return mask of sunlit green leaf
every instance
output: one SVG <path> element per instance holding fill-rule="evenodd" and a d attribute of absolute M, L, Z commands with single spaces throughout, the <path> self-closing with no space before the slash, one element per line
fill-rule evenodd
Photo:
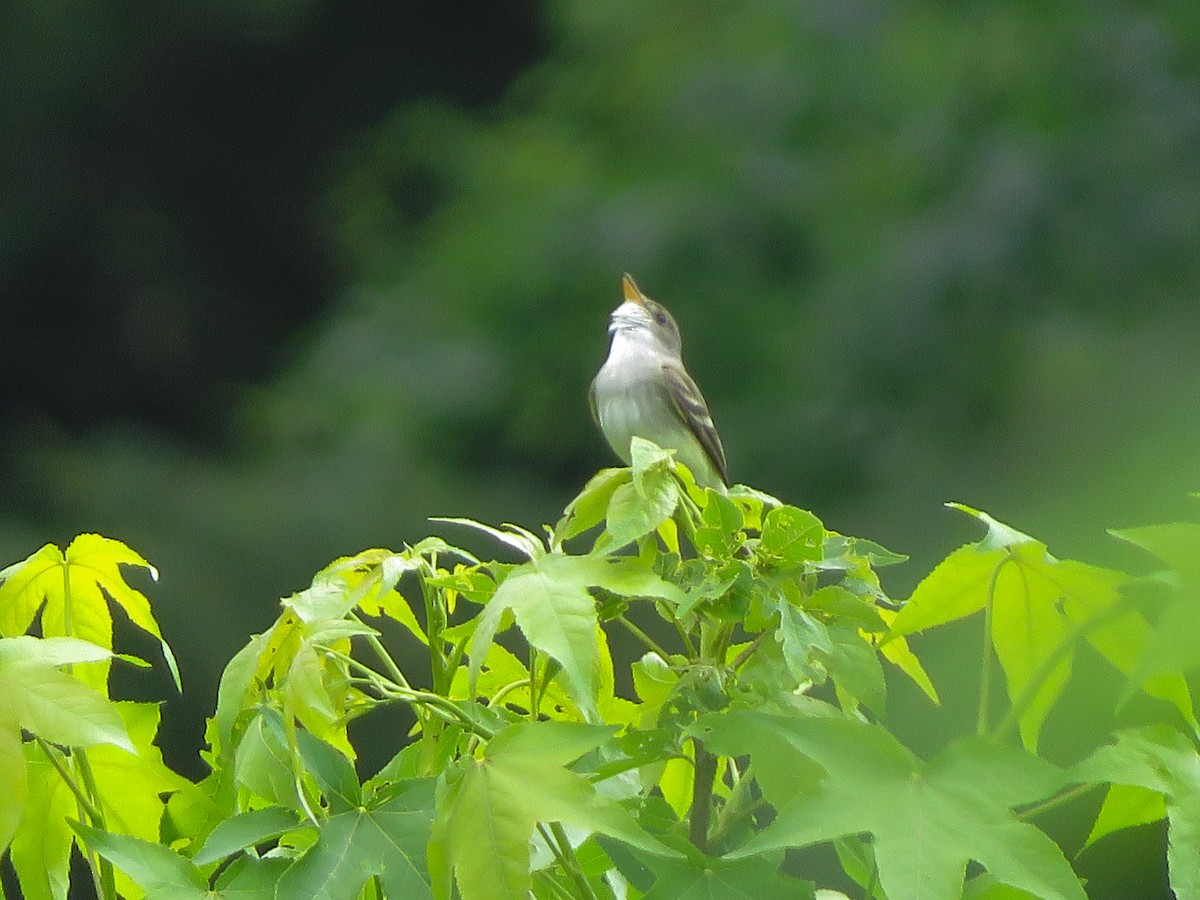
<path fill-rule="evenodd" d="M 1146 636 L 1142 656 L 1133 675 L 1134 682 L 1141 683 L 1156 676 L 1174 675 L 1200 666 L 1200 523 L 1173 523 L 1112 531 L 1114 535 L 1142 548 L 1178 572 L 1177 590 L 1172 601 L 1159 617 L 1151 633 Z"/>
<path fill-rule="evenodd" d="M 22 744 L 20 727 L 14 718 L 0 716 L 0 788 L 6 801 L 0 805 L 0 850 L 7 847 L 15 834 L 25 812 L 28 795 L 28 783 L 27 766 Z"/>
<path fill-rule="evenodd" d="M 156 580 L 157 572 L 145 559 L 122 543 L 96 534 L 81 534 L 73 540 L 64 553 L 52 545 L 47 545 L 25 560 L 0 572 L 0 634 L 14 636 L 26 632 L 40 608 L 42 635 L 46 637 L 69 637 L 83 639 L 106 649 L 112 650 L 112 618 L 108 606 L 108 597 L 120 605 L 133 623 L 157 639 L 178 688 L 180 681 L 173 654 L 163 638 L 145 595 L 128 585 L 120 569 L 121 565 L 144 568 Z M 105 662 L 81 676 L 102 691 L 106 688 L 108 667 Z"/>
<path fill-rule="evenodd" d="M 1020 733 L 1027 748 L 1035 749 L 1043 722 L 1063 692 L 1070 676 L 1076 644 L 1085 639 L 1123 673 L 1132 676 L 1148 628 L 1137 612 L 1119 610 L 1121 588 L 1128 578 L 1121 573 L 1069 560 L 1059 561 L 1049 554 L 1045 545 L 975 510 L 967 510 L 989 526 L 989 534 L 981 543 L 956 550 L 918 585 L 909 601 L 893 620 L 890 638 L 958 619 L 991 605 L 991 639 L 1006 677 L 1009 699 L 1019 710 Z M 1193 714 L 1186 684 L 1175 674 L 1144 681 L 1145 691 L 1173 703 L 1189 720 Z"/>
<path fill-rule="evenodd" d="M 862 637 L 858 630 L 842 626 L 828 630 L 832 643 L 832 651 L 823 655 L 826 667 L 835 685 L 841 705 L 846 709 L 854 709 L 861 703 L 877 714 L 883 714 L 886 695 L 884 675 L 878 656 L 873 645 Z"/>
<path fill-rule="evenodd" d="M 87 750 L 88 767 L 110 830 L 152 841 L 158 840 L 164 805 L 161 798 L 172 792 L 195 788 L 189 782 L 166 766 L 154 741 L 159 727 L 159 710 L 156 704 L 114 703 L 137 754 L 105 744 Z M 38 884 L 65 884 L 68 874 L 67 862 L 76 836 L 67 825 L 67 818 L 78 815 L 75 797 L 56 766 L 51 764 L 41 746 L 28 745 L 30 800 L 29 814 L 22 822 L 12 845 L 13 860 L 27 897 L 39 896 Z M 73 771 L 72 760 L 63 758 L 57 764 Z M 119 873 L 117 886 L 123 891 L 130 887 Z"/>
<path fill-rule="evenodd" d="M 40 639 L 23 636 L 0 639 L 0 696 L 5 698 L 4 708 L 0 708 L 0 719 L 10 727 L 15 724 L 48 740 L 65 745 L 86 746 L 107 743 L 133 750 L 117 707 L 103 695 L 79 679 L 57 669 L 58 663 L 43 661 L 69 659 L 96 665 L 98 660 L 107 660 L 111 654 L 86 642 L 59 638 Z"/>
<path fill-rule="evenodd" d="M 28 741 L 25 745 L 25 771 L 28 777 L 28 799 L 23 814 L 18 800 L 16 807 L 20 822 L 9 849 L 11 861 L 19 879 L 24 900 L 64 900 L 68 894 L 70 857 L 75 835 L 67 819 L 78 815 L 75 800 L 60 775 L 38 744 Z"/>
<path fill-rule="evenodd" d="M 982 610 L 987 602 L 990 583 L 997 568 L 1006 558 L 1004 550 L 981 551 L 977 545 L 967 545 L 954 551 L 935 567 L 931 573 L 921 580 L 893 621 L 891 633 L 895 635 L 911 634 L 966 617 Z"/>
<path fill-rule="evenodd" d="M 429 521 L 460 526 L 480 532 L 511 548 L 527 559 L 535 559 L 545 554 L 546 550 L 539 540 L 526 531 L 512 526 L 498 528 L 466 518 L 458 517 L 431 517 Z"/>
<path fill-rule="evenodd" d="M 882 645 L 880 652 L 888 661 L 895 665 L 902 671 L 936 704 L 940 704 L 940 698 L 930 678 L 916 654 L 911 651 L 905 637 L 895 637 Z M 896 611 L 881 609 L 877 611 L 884 622 L 890 625 L 894 621 Z"/>

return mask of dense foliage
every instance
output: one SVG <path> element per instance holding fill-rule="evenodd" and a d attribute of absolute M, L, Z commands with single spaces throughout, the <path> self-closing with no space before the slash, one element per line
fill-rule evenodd
<path fill-rule="evenodd" d="M 27 900 L 66 897 L 72 846 L 80 847 L 101 897 L 522 898 L 812 897 L 817 889 L 873 898 L 1084 898 L 1070 857 L 1121 830 L 1166 819 L 1170 886 L 1181 900 L 1200 897 L 1198 733 L 1185 673 L 1200 664 L 1200 526 L 1177 524 L 1125 530 L 1117 536 L 1151 553 L 1164 570 L 1140 577 L 1051 555 L 1044 544 L 964 505 L 954 506 L 987 527 L 984 538 L 950 553 L 902 603 L 887 596 L 876 570 L 904 559 L 876 543 L 830 531 L 815 515 L 741 485 L 726 493 L 700 488 L 667 452 L 635 439 L 633 466 L 599 472 L 544 534 L 447 518 L 443 528 L 469 527 L 494 539 L 509 561 L 483 561 L 438 537 L 336 560 L 282 604 L 279 618 L 228 662 L 207 732 L 209 775 L 195 784 L 166 768 L 154 744 L 159 707 L 109 698 L 109 666 L 146 663 L 113 652 L 112 608 L 161 641 L 147 598 L 127 583 L 124 567 L 151 569 L 148 562 L 116 540 L 83 534 L 62 551 L 50 544 L 0 573 L 0 684 L 8 701 L 0 712 L 0 836 Z M 926 760 L 904 746 L 886 724 L 887 669 L 915 683 L 933 705 L 966 685 L 932 683 L 907 637 L 973 615 L 983 620 L 976 726 Z M 1108 704 L 1145 694 L 1154 715 L 1138 727 L 1116 731 L 1065 766 L 1038 754 L 1042 725 L 1062 711 L 1075 660 L 1087 652 L 1104 660 L 1125 687 Z M 351 722 L 397 703 L 412 712 L 412 729 L 388 734 L 390 760 L 377 772 L 360 771 Z M 1083 846 L 1064 846 L 1042 827 L 1048 811 L 1104 792 Z M 815 845 L 836 851 L 837 872 L 798 851 Z M 609 650 L 623 631 L 641 647 L 629 660 Z"/>
<path fill-rule="evenodd" d="M 1092 539 L 1095 524 L 1159 520 L 1191 486 L 1197 432 L 1196 297 L 1200 292 L 1200 29 L 1193 0 L 958 4 L 891 2 L 499 0 L 484 4 L 252 0 L 131 10 L 103 1 L 7 0 L 0 35 L 0 153 L 9 175 L 0 205 L 0 290 L 3 317 L 0 553 L 15 560 L 35 543 L 96 529 L 121 536 L 171 573 L 158 611 L 193 682 L 214 689 L 222 659 L 274 616 L 266 599 L 298 588 L 324 561 L 362 546 L 391 545 L 447 510 L 485 520 L 546 521 L 609 455 L 586 417 L 585 386 L 604 356 L 606 318 L 626 269 L 681 321 L 688 364 L 712 405 L 736 478 L 813 509 L 837 527 L 899 545 L 926 565 L 953 539 L 940 500 L 963 496 L 1056 542 Z M 223 604 L 216 626 L 201 611 Z"/>

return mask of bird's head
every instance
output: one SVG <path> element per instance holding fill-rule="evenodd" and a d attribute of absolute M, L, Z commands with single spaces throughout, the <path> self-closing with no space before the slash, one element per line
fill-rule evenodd
<path fill-rule="evenodd" d="M 627 272 L 622 279 L 622 289 L 624 300 L 611 314 L 609 330 L 613 335 L 622 334 L 632 339 L 651 340 L 673 355 L 678 356 L 681 351 L 681 338 L 677 324 L 669 312 L 660 304 L 644 295 Z"/>

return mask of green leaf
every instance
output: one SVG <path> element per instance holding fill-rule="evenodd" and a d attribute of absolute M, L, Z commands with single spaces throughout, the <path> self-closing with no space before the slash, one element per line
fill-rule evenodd
<path fill-rule="evenodd" d="M 562 722 L 536 722 L 511 725 L 489 742 L 482 758 L 465 760 L 461 779 L 439 804 L 439 833 L 444 837 L 446 854 L 465 900 L 512 898 L 526 899 L 530 888 L 530 839 L 537 822 L 561 822 L 618 839 L 651 853 L 672 854 L 648 834 L 642 831 L 625 810 L 612 800 L 600 795 L 588 781 L 565 766 L 610 738 L 614 729 Z"/>
<path fill-rule="evenodd" d="M 278 896 L 312 898 L 316 900 L 354 900 L 368 879 L 378 876 L 387 896 L 399 898 L 432 897 L 425 862 L 425 855 L 434 809 L 434 779 L 416 779 L 398 782 L 367 806 L 351 808 L 330 817 L 321 824 L 316 841 L 279 879 Z"/>
<path fill-rule="evenodd" d="M 700 519 L 695 528 L 692 538 L 698 552 L 711 558 L 730 558 L 745 538 L 742 512 L 734 502 L 727 496 L 711 489 L 705 489 L 705 502 L 701 510 Z"/>
<path fill-rule="evenodd" d="M 596 712 L 597 614 L 589 588 L 598 587 L 622 596 L 647 596 L 679 601 L 683 598 L 679 589 L 662 580 L 636 559 L 552 554 L 515 568 L 499 586 L 482 613 L 469 645 L 472 694 L 488 647 L 498 629 L 504 613 L 510 610 L 529 643 L 557 661 L 563 667 L 578 707 L 591 715 Z"/>
<path fill-rule="evenodd" d="M 904 672 L 926 695 L 934 703 L 940 705 L 940 698 L 933 683 L 917 656 L 910 649 L 905 637 L 894 637 L 879 648 L 881 655 Z M 878 609 L 878 613 L 885 624 L 890 625 L 894 621 L 896 614 L 894 610 Z"/>
<path fill-rule="evenodd" d="M 855 710 L 860 702 L 877 714 L 882 715 L 886 697 L 886 688 L 884 674 L 874 647 L 857 630 L 843 626 L 830 629 L 829 634 L 834 647 L 825 660 L 825 665 L 834 682 L 842 709 Z"/>
<path fill-rule="evenodd" d="M 1027 543 L 1012 550 L 1011 564 L 1002 566 L 996 574 L 992 616 L 992 641 L 1006 676 L 1009 695 L 1013 703 L 1025 702 L 1020 719 L 1021 738 L 1028 749 L 1036 750 L 1041 725 L 1069 681 L 1073 657 L 1072 649 L 1063 650 L 1070 634 L 1070 625 L 1057 606 L 1069 590 L 1059 579 L 1061 567 L 1047 556 L 1043 545 Z M 1025 697 L 1027 688 L 1035 693 Z"/>
<path fill-rule="evenodd" d="M 202 846 L 193 856 L 193 861 L 196 865 L 203 866 L 263 842 L 274 839 L 287 832 L 296 829 L 301 823 L 294 811 L 282 807 L 272 806 L 236 815 L 221 822 L 209 835 Z"/>
<path fill-rule="evenodd" d="M 1169 652 L 1160 646 L 1151 646 L 1155 641 L 1150 624 L 1141 613 L 1124 602 L 1122 591 L 1128 582 L 1127 576 L 1117 572 L 1071 561 L 1062 561 L 1055 566 L 1052 574 L 1062 586 L 1061 611 L 1068 621 L 1077 626 L 1088 624 L 1086 636 L 1088 643 L 1106 660 L 1129 680 L 1131 689 L 1139 688 L 1147 694 L 1172 704 L 1188 722 L 1196 722 L 1187 682 L 1178 669 L 1160 668 L 1161 663 L 1171 658 Z M 1177 631 L 1171 638 L 1175 645 L 1188 640 L 1186 633 Z"/>
<path fill-rule="evenodd" d="M 608 468 L 600 471 L 588 482 L 578 496 L 571 501 L 564 511 L 563 517 L 555 528 L 554 536 L 556 546 L 588 530 L 604 521 L 611 497 L 616 489 L 623 484 L 631 483 L 631 472 L 624 468 Z"/>
<path fill-rule="evenodd" d="M 1073 774 L 1080 782 L 1105 781 L 1115 785 L 1133 786 L 1159 794 L 1163 799 L 1168 822 L 1168 842 L 1167 857 L 1171 888 L 1177 898 L 1200 898 L 1200 755 L 1188 739 L 1170 726 L 1160 725 L 1119 732 L 1115 742 L 1100 748 L 1074 768 Z M 1127 808 L 1120 813 L 1129 824 L 1137 824 L 1138 814 Z M 1144 816 L 1156 811 L 1156 805 L 1143 805 L 1140 814 Z M 1125 800 L 1134 799 L 1137 795 L 1127 795 Z M 1104 825 L 1111 830 L 1111 822 Z"/>
<path fill-rule="evenodd" d="M 1146 636 L 1142 656 L 1131 680 L 1140 684 L 1156 676 L 1179 673 L 1200 666 L 1200 523 L 1171 523 L 1109 532 L 1115 536 L 1139 546 L 1175 570 L 1179 576 L 1176 593 L 1171 603 L 1164 609 L 1151 633 Z"/>
<path fill-rule="evenodd" d="M 216 883 L 215 897 L 226 897 L 232 900 L 276 900 L 278 883 L 292 861 L 285 858 L 257 858 L 249 856 L 241 856 L 233 861 L 220 875 Z"/>
<path fill-rule="evenodd" d="M 801 608 L 784 601 L 778 604 L 780 619 L 776 637 L 782 647 L 784 660 L 799 685 L 812 681 L 823 682 L 823 674 L 814 671 L 811 664 L 815 654 L 827 659 L 834 651 L 834 645 L 825 624 Z"/>
<path fill-rule="evenodd" d="M 782 506 L 770 510 L 764 519 L 759 548 L 760 554 L 770 561 L 789 566 L 813 562 L 821 559 L 825 534 L 822 523 L 812 513 L 790 506 Z"/>
<path fill-rule="evenodd" d="M 9 848 L 10 858 L 19 879 L 23 900 L 65 900 L 68 894 L 70 853 L 76 837 L 67 821 L 78 814 L 76 803 L 59 774 L 36 743 L 25 742 L 25 771 L 28 776 L 28 797 L 23 816 L 18 806 L 20 822 Z"/>
<path fill-rule="evenodd" d="M 1121 611 L 1121 589 L 1129 578 L 1122 573 L 1069 560 L 1061 562 L 1048 553 L 1045 545 L 977 511 L 968 510 L 990 527 L 985 540 L 955 551 L 917 586 L 906 606 L 894 617 L 887 640 L 957 619 L 983 609 L 990 601 L 992 610 L 990 638 L 1006 677 L 1008 694 L 1019 715 L 1020 734 L 1027 749 L 1036 749 L 1042 724 L 1064 690 L 1071 674 L 1076 642 L 1085 637 L 1116 669 L 1132 676 L 1149 627 L 1136 610 Z M 1143 690 L 1174 704 L 1187 719 L 1194 720 L 1187 686 L 1179 676 L 1165 675 L 1143 681 Z"/>
<path fill-rule="evenodd" d="M 636 481 L 618 485 L 613 492 L 607 509 L 605 533 L 610 541 L 606 549 L 615 551 L 652 532 L 673 514 L 679 502 L 679 485 L 668 470 L 651 470 L 645 473 L 640 483 Z"/>
<path fill-rule="evenodd" d="M 15 718 L 0 716 L 0 791 L 5 799 L 5 803 L 0 803 L 0 852 L 7 848 L 22 821 L 29 792 L 26 760 L 24 755 L 20 729 Z"/>
<path fill-rule="evenodd" d="M 1163 793 L 1137 785 L 1111 784 L 1085 843 L 1085 848 L 1111 833 L 1121 830 L 1163 820 L 1168 815 Z"/>
<path fill-rule="evenodd" d="M 1167 565 L 1175 569 L 1192 581 L 1200 581 L 1200 523 L 1171 523 L 1167 524 L 1116 530 L 1110 530 L 1110 534 L 1141 547 Z"/>
<path fill-rule="evenodd" d="M 936 899 L 960 895 L 967 863 L 974 859 L 997 879 L 1050 900 L 1073 898 L 1083 900 L 1085 894 L 1058 847 L 1039 830 L 1013 817 L 1010 807 L 1043 798 L 1062 783 L 1061 773 L 1048 764 L 1013 750 L 979 741 L 960 742 L 929 764 L 920 762 L 885 730 L 850 720 L 827 718 L 794 719 L 740 712 L 705 717 L 689 730 L 719 754 L 730 755 L 750 754 L 767 799 L 778 809 L 775 821 L 731 856 L 740 858 L 767 851 L 807 845 L 863 832 L 872 834 L 881 885 L 889 896 Z M 798 780 L 796 773 L 815 761 L 825 776 Z"/>
<path fill-rule="evenodd" d="M 782 876 L 779 871 L 778 861 L 773 862 L 763 856 L 733 861 L 707 858 L 677 860 L 646 856 L 638 858 L 654 873 L 654 884 L 644 895 L 644 900 L 764 900 L 813 900 L 814 891 L 812 883 Z"/>
<path fill-rule="evenodd" d="M 546 551 L 541 542 L 529 532 L 516 526 L 507 525 L 502 528 L 496 528 L 468 518 L 454 517 L 430 517 L 430 521 L 435 522 L 463 526 L 487 535 L 504 545 L 509 547 L 528 559 L 532 560 L 544 555 Z"/>
<path fill-rule="evenodd" d="M 103 695 L 80 679 L 59 671 L 59 664 L 106 661 L 112 653 L 82 641 L 60 638 L 40 639 L 28 636 L 0 639 L 0 696 L 6 699 L 0 711 L 0 723 L 10 728 L 15 724 L 52 742 L 66 745 L 85 746 L 108 743 L 133 751 L 117 707 Z"/>
<path fill-rule="evenodd" d="M 164 846 L 130 836 L 109 833 L 74 821 L 72 826 L 90 848 L 103 856 L 123 871 L 146 892 L 147 900 L 204 900 L 211 897 L 204 877 L 190 861 Z"/>
<path fill-rule="evenodd" d="M 89 642 L 73 638 L 59 637 L 40 638 L 25 635 L 0 640 L 0 666 L 32 665 L 53 667 L 111 660 L 113 655 L 111 651 Z"/>
<path fill-rule="evenodd" d="M 669 473 L 675 462 L 675 451 L 663 448 L 651 441 L 635 436 L 631 440 L 631 463 L 630 468 L 634 482 L 638 485 L 639 492 L 646 493 L 642 481 L 649 476 L 654 478 L 660 473 Z"/>
<path fill-rule="evenodd" d="M 905 562 L 909 557 L 889 550 L 876 542 L 826 531 L 820 568 L 824 570 L 851 570 L 859 568 L 863 563 L 876 568 Z"/>
<path fill-rule="evenodd" d="M 116 705 L 134 749 L 132 753 L 113 745 L 101 745 L 87 750 L 99 800 L 106 814 L 106 821 L 108 829 L 150 840 L 157 840 L 164 809 L 163 797 L 173 792 L 192 789 L 191 783 L 167 767 L 155 742 L 160 725 L 160 710 L 158 704 L 121 702 Z"/>
<path fill-rule="evenodd" d="M 26 631 L 40 608 L 42 636 L 79 638 L 112 650 L 112 620 L 106 597 L 120 605 L 133 623 L 157 638 L 178 690 L 180 683 L 178 668 L 170 648 L 163 638 L 145 595 L 129 586 L 120 571 L 121 564 L 144 568 L 157 580 L 157 571 L 145 559 L 122 543 L 96 534 L 81 534 L 74 539 L 64 553 L 52 545 L 47 545 L 25 560 L 0 572 L 0 635 L 17 635 Z M 106 687 L 108 667 L 106 662 L 85 674 L 85 680 L 102 690 Z"/>
<path fill-rule="evenodd" d="M 269 802 L 292 808 L 304 808 L 296 787 L 304 775 L 309 776 L 325 797 L 333 811 L 341 811 L 358 805 L 361 801 L 361 790 L 353 766 L 345 756 L 332 746 L 299 729 L 288 729 L 279 711 L 264 707 L 248 725 L 238 746 L 234 764 L 234 771 L 238 782 Z"/>
<path fill-rule="evenodd" d="M 218 686 L 216 710 L 213 718 L 216 726 L 219 745 L 213 750 L 227 750 L 232 748 L 234 726 L 250 702 L 250 688 L 253 682 L 268 643 L 268 635 L 253 635 L 250 640 L 227 664 L 221 676 Z"/>
<path fill-rule="evenodd" d="M 158 840 L 164 808 L 162 797 L 175 791 L 197 791 L 190 782 L 167 768 L 154 741 L 159 724 L 158 705 L 124 702 L 114 705 L 137 754 L 107 744 L 88 748 L 87 758 L 99 805 L 104 809 L 109 830 L 153 841 Z M 76 838 L 66 821 L 78 813 L 75 797 L 41 747 L 31 742 L 24 747 L 28 765 L 29 804 L 11 845 L 12 858 L 26 898 L 65 897 L 65 889 L 56 892 L 56 887 L 68 884 L 68 861 Z M 124 893 L 129 888 L 126 877 L 118 873 L 118 888 Z M 72 768 L 72 760 L 62 759 L 59 764 Z"/>
<path fill-rule="evenodd" d="M 996 549 L 1006 549 L 1013 548 L 1029 543 L 1040 543 L 1033 538 L 995 519 L 987 513 L 961 503 L 949 502 L 944 506 L 967 514 L 986 524 L 988 531 L 986 537 L 979 543 L 978 548 L 981 552 L 986 552 Z"/>
<path fill-rule="evenodd" d="M 983 609 L 987 601 L 989 584 L 996 569 L 1006 558 L 1004 550 L 981 551 L 978 545 L 965 545 L 954 551 L 935 567 L 931 573 L 921 580 L 893 621 L 890 634 L 895 636 L 912 634 L 969 616 Z"/>

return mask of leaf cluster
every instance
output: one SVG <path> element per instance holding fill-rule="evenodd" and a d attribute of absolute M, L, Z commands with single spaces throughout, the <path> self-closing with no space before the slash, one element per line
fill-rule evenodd
<path fill-rule="evenodd" d="M 874 542 L 831 532 L 815 515 L 741 485 L 722 492 L 700 487 L 669 451 L 635 440 L 632 466 L 600 471 L 544 532 L 447 519 L 495 539 L 508 560 L 483 560 L 437 537 L 336 560 L 282 604 L 279 619 L 228 662 L 206 735 L 209 775 L 195 784 L 166 769 L 154 745 L 158 706 L 112 700 L 106 682 L 113 654 L 110 603 L 121 605 L 133 623 L 159 638 L 147 599 L 127 584 L 122 566 L 151 567 L 118 541 L 84 534 L 63 551 L 50 545 L 0 574 L 0 778 L 10 800 L 0 813 L 0 835 L 27 898 L 64 898 L 73 846 L 85 854 L 101 897 L 527 898 L 811 897 L 836 887 L 866 897 L 1085 897 L 1084 888 L 1061 845 L 1036 823 L 1044 812 L 1101 786 L 1105 792 L 1085 847 L 1119 830 L 1166 818 L 1171 886 L 1179 897 L 1200 897 L 1198 729 L 1184 672 L 1199 664 L 1200 527 L 1176 524 L 1118 532 L 1168 567 L 1143 578 L 1052 556 L 1044 544 L 969 507 L 953 505 L 987 527 L 985 538 L 950 553 L 902 603 L 885 593 L 877 570 L 904 559 Z M 910 678 L 934 704 L 940 696 L 907 639 L 916 634 L 973 615 L 985 622 L 976 728 L 923 760 L 885 728 L 888 676 Z M 1080 652 L 1093 652 L 1122 676 L 1125 700 L 1136 691 L 1154 699 L 1158 720 L 1123 732 L 1065 768 L 1038 755 L 1042 725 L 1059 708 Z M 349 723 L 394 703 L 407 707 L 414 723 L 379 772 L 363 773 Z M 790 851 L 825 843 L 837 851 L 842 880 L 808 871 Z M 1002 676 L 1007 700 L 996 710 L 991 683 Z"/>

